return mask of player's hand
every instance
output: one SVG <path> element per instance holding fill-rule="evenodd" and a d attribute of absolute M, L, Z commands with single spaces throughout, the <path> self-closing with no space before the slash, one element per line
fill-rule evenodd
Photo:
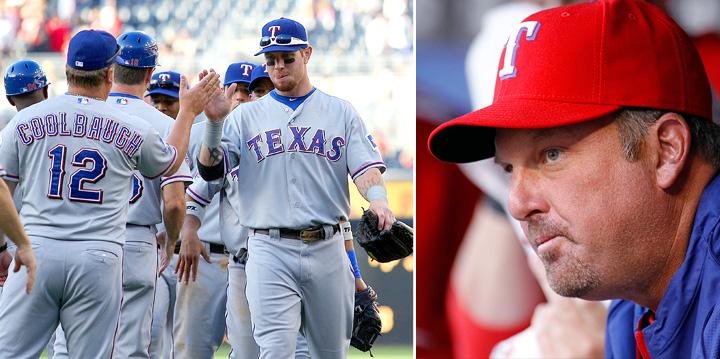
<path fill-rule="evenodd" d="M 34 255 L 30 246 L 24 247 L 18 247 L 15 254 L 15 264 L 13 272 L 18 272 L 24 264 L 27 268 L 27 273 L 28 277 L 27 281 L 26 290 L 27 294 L 30 294 L 32 288 L 34 283 L 37 264 Z"/>
<path fill-rule="evenodd" d="M 9 267 L 11 263 L 13 258 L 11 253 L 7 250 L 6 250 L 1 253 L 0 254 L 0 286 L 3 286 L 5 281 L 6 281 L 8 274 Z"/>
<path fill-rule="evenodd" d="M 223 94 L 219 96 L 216 96 L 213 100 L 209 102 L 205 109 L 205 114 L 210 122 L 217 122 L 223 120 L 230 112 L 233 109 L 232 104 L 232 97 L 234 93 L 238 83 L 233 83 L 225 90 L 223 90 Z"/>
<path fill-rule="evenodd" d="M 158 277 L 160 277 L 164 271 L 169 265 L 174 252 L 175 247 L 177 240 L 170 240 L 167 235 L 167 231 L 161 231 L 156 234 L 157 241 L 161 250 L 160 253 L 160 265 L 158 273 Z"/>
<path fill-rule="evenodd" d="M 535 329 L 539 346 L 545 358 L 604 358 L 604 340 L 607 309 L 602 302 L 563 297 L 554 292 L 548 285 L 544 268 L 538 256 L 530 256 L 529 261 L 531 268 L 538 278 L 544 293 L 548 302 L 537 306 L 532 317 L 532 325 Z"/>
<path fill-rule="evenodd" d="M 220 76 L 212 69 L 209 71 L 203 70 L 204 74 L 196 85 L 187 90 L 187 78 L 182 74 L 179 94 L 180 111 L 189 110 L 196 116 L 203 112 L 207 104 L 222 93 L 222 89 L 220 86 Z"/>
<path fill-rule="evenodd" d="M 189 280 L 196 281 L 198 267 L 201 255 L 207 263 L 213 263 L 206 251 L 204 246 L 197 235 L 197 231 L 184 231 L 182 235 L 181 248 L 175 270 L 175 272 L 178 276 L 178 282 L 182 282 L 185 278 L 185 284 L 188 284 Z"/>
<path fill-rule="evenodd" d="M 391 209 L 389 208 L 388 203 L 381 199 L 374 199 L 370 204 L 369 209 L 373 211 L 377 215 L 378 219 L 378 230 L 389 230 L 392 226 L 396 219 Z"/>

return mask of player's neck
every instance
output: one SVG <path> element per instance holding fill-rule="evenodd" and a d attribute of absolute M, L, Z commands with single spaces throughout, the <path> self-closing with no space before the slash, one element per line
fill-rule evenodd
<path fill-rule="evenodd" d="M 112 86 L 112 88 L 110 92 L 114 93 L 118 93 L 136 96 L 142 98 L 147 88 L 147 84 L 143 83 L 144 84 L 131 85 L 123 84 L 115 82 Z"/>
<path fill-rule="evenodd" d="M 78 86 L 68 85 L 68 93 L 85 97 L 99 99 L 105 101 L 110 93 L 110 86 L 103 85 L 90 89 Z"/>

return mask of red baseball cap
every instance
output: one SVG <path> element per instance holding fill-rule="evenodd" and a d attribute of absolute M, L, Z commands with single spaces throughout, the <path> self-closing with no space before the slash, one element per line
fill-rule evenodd
<path fill-rule="evenodd" d="M 529 129 L 558 127 L 596 119 L 614 113 L 624 106 L 660 109 L 680 112 L 711 119 L 711 90 L 701 59 L 687 34 L 668 16 L 656 7 L 641 0 L 600 0 L 550 9 L 531 15 L 515 27 L 501 56 L 492 105 L 447 122 L 435 129 L 429 139 L 429 149 L 439 160 L 462 163 L 480 160 L 494 156 L 495 128 L 518 128 Z"/>

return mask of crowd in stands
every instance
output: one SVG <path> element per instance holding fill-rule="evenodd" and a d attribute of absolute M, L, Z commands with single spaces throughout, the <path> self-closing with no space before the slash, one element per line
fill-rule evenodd
<path fill-rule="evenodd" d="M 239 60 L 261 61 L 253 57 L 257 41 L 257 29 L 269 18 L 283 16 L 297 19 L 305 23 L 312 46 L 319 50 L 311 69 L 328 79 L 328 83 L 320 82 L 314 85 L 328 92 L 351 101 L 372 129 L 390 167 L 412 168 L 414 153 L 413 117 L 410 109 L 414 104 L 413 77 L 413 5 L 411 0 L 269 0 L 265 1 L 233 0 L 0 0 L 0 68 L 22 58 L 30 58 L 41 62 L 54 86 L 50 88 L 51 96 L 65 90 L 63 64 L 69 39 L 78 31 L 85 29 L 102 29 L 116 36 L 127 31 L 144 31 L 156 39 L 160 48 L 162 66 L 185 73 L 192 73 L 207 65 L 208 58 L 219 70 Z M 340 72 L 345 79 L 356 77 L 375 78 L 374 85 L 357 87 L 352 80 L 345 84 L 334 79 Z M 6 103 L 0 106 L 0 128 L 14 115 Z M 388 83 L 387 78 L 403 78 L 408 81 L 394 80 L 387 90 L 380 91 L 379 83 Z"/>

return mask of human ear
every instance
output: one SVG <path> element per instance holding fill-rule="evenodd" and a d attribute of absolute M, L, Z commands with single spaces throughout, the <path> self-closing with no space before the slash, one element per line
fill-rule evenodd
<path fill-rule="evenodd" d="M 656 135 L 658 160 L 656 169 L 657 181 L 658 185 L 664 189 L 670 188 L 676 181 L 683 169 L 689 155 L 691 143 L 691 136 L 689 127 L 681 115 L 670 112 L 660 117 L 650 132 Z"/>
<path fill-rule="evenodd" d="M 112 84 L 114 79 L 114 66 L 110 66 L 106 74 L 105 78 L 105 82 L 109 84 Z"/>
<path fill-rule="evenodd" d="M 312 48 L 313 47 L 309 46 L 305 49 L 303 59 L 304 57 L 304 63 L 306 64 L 308 63 L 312 53 Z"/>

